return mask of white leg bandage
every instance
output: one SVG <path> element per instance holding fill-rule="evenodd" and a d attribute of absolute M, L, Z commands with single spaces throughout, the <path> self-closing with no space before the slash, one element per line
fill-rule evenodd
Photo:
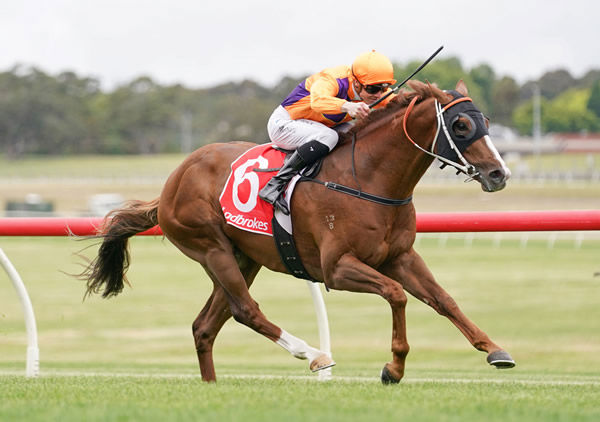
<path fill-rule="evenodd" d="M 324 353 L 317 349 L 311 347 L 304 341 L 288 333 L 283 329 L 281 335 L 279 339 L 276 343 L 278 344 L 289 352 L 295 357 L 301 359 L 308 359 L 311 361 L 324 354 Z"/>

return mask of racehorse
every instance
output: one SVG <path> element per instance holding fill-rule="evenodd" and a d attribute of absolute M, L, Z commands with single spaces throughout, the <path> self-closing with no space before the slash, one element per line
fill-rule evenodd
<path fill-rule="evenodd" d="M 357 186 L 354 196 L 327 189 L 322 183 L 298 182 L 291 200 L 293 234 L 299 255 L 309 275 L 330 289 L 377 294 L 390 304 L 392 312 L 392 361 L 384 365 L 381 375 L 383 384 L 398 383 L 403 377 L 409 345 L 406 337 L 405 310 L 408 292 L 451 321 L 476 349 L 487 353 L 487 362 L 499 368 L 516 365 L 510 355 L 464 315 L 450 295 L 437 283 L 421 257 L 413 248 L 416 234 L 415 208 L 410 200 L 416 185 L 436 157 L 477 181 L 485 192 L 493 192 L 504 188 L 510 173 L 491 141 L 487 131 L 487 120 L 472 103 L 464 83 L 459 81 L 454 91 L 443 91 L 428 83 L 409 81 L 410 91 L 401 91 L 385 108 L 375 111 L 340 137 L 340 143 L 324 160 L 318 178 L 335 181 L 336 185 Z M 159 198 L 148 202 L 134 201 L 108 214 L 98 235 L 103 239 L 97 256 L 82 275 L 88 281 L 86 294 L 101 293 L 106 298 L 122 292 L 129 263 L 128 238 L 158 224 L 167 238 L 186 255 L 202 265 L 213 282 L 213 292 L 192 325 L 202 380 L 217 381 L 213 360 L 213 343 L 224 323 L 231 317 L 280 345 L 297 358 L 308 359 L 311 371 L 321 370 L 335 364 L 331 357 L 277 326 L 267 319 L 249 293 L 249 288 L 262 265 L 276 272 L 288 272 L 278 253 L 272 237 L 243 230 L 226 223 L 219 199 L 234 160 L 256 144 L 243 142 L 206 145 L 192 153 L 169 177 Z M 367 195 L 381 200 L 364 200 Z"/>

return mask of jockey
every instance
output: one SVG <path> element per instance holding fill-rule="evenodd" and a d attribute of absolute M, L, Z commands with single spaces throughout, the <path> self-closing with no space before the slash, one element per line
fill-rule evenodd
<path fill-rule="evenodd" d="M 284 214 L 289 215 L 289 211 L 284 199 L 279 199 L 290 179 L 301 169 L 313 163 L 330 152 L 338 143 L 338 133 L 331 128 L 357 118 L 367 117 L 370 111 L 369 105 L 377 100 L 389 91 L 389 86 L 395 83 L 392 64 L 386 56 L 373 50 L 358 56 L 351 67 L 343 66 L 328 68 L 307 78 L 296 87 L 272 113 L 267 126 L 269 137 L 276 146 L 289 150 L 295 150 L 279 171 L 259 193 L 259 197 L 269 203 L 276 205 Z M 376 106 L 385 106 L 394 95 L 392 94 Z"/>

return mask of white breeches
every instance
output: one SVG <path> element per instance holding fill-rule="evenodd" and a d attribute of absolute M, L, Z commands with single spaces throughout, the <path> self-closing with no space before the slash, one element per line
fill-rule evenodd
<path fill-rule="evenodd" d="M 327 146 L 330 151 L 334 148 L 338 141 L 338 135 L 336 131 L 319 122 L 305 119 L 292 120 L 288 112 L 282 105 L 275 109 L 270 118 L 267 125 L 268 134 L 272 142 L 282 148 L 290 150 L 295 150 L 301 145 L 312 140 L 315 140 Z"/>

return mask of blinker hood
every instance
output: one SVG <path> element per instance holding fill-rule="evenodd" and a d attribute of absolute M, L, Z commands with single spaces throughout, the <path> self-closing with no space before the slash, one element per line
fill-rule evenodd
<path fill-rule="evenodd" d="M 485 120 L 484 115 L 475 107 L 471 101 L 463 101 L 453 105 L 443 112 L 442 116 L 449 135 L 461 154 L 475 141 L 487 135 L 488 131 Z M 440 130 L 436 141 L 437 153 L 447 159 L 455 162 L 459 162 L 459 157 L 451 146 L 448 139 L 443 130 Z M 453 125 L 461 116 L 470 121 L 471 131 L 464 136 L 457 135 L 453 129 Z M 464 96 L 455 91 L 446 91 L 453 96 L 453 101 Z"/>

